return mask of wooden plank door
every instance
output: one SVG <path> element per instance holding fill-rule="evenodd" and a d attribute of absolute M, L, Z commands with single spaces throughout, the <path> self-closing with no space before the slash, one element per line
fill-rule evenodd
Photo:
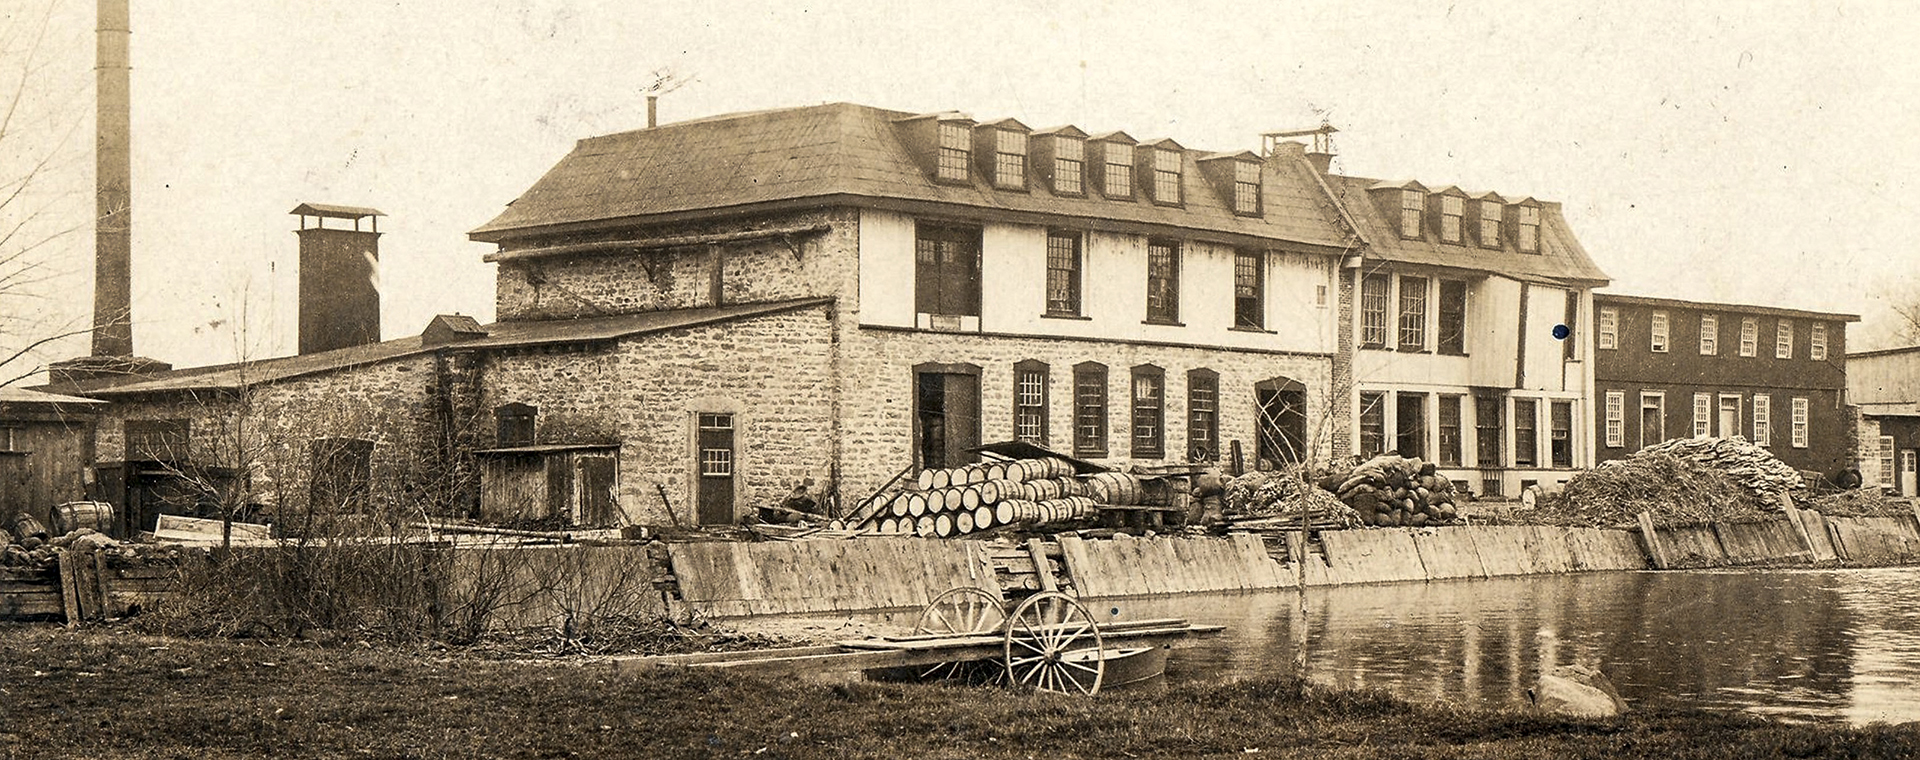
<path fill-rule="evenodd" d="M 582 456 L 577 459 L 577 473 L 575 481 L 579 490 L 578 504 L 580 509 L 579 522 L 583 525 L 598 527 L 612 526 L 619 522 L 614 491 L 616 480 L 615 458 L 611 456 Z"/>
<path fill-rule="evenodd" d="M 696 446 L 697 508 L 699 522 L 704 525 L 729 524 L 735 521 L 735 434 L 734 415 L 723 413 L 700 413 L 698 417 L 698 426 Z"/>
<path fill-rule="evenodd" d="M 916 378 L 917 423 L 919 436 L 918 451 L 921 466 L 935 468 L 955 467 L 974 461 L 975 455 L 971 450 L 980 444 L 979 390 L 978 377 L 962 373 L 920 372 Z"/>
<path fill-rule="evenodd" d="M 1916 470 L 1916 449 L 1906 449 L 1901 452 L 1900 494 L 1904 497 L 1912 498 L 1920 493 L 1920 482 L 1916 480 L 1920 475 Z"/>

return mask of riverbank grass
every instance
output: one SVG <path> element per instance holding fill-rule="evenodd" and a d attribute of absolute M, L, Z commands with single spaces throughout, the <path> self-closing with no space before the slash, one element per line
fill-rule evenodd
<path fill-rule="evenodd" d="M 1581 721 L 1411 704 L 1377 693 L 1325 689 L 1287 679 L 1192 685 L 1090 698 L 1021 694 L 990 688 L 872 684 L 829 685 L 754 679 L 707 672 L 624 673 L 595 664 L 525 664 L 368 648 L 155 638 L 104 631 L 74 633 L 36 626 L 0 627 L 0 702 L 8 707 L 0 729 L 0 756 L 125 758 L 356 757 L 627 757 L 934 758 L 1212 757 L 1355 758 L 1390 757 L 1583 758 L 1920 757 L 1920 725 L 1857 728 L 1779 724 L 1754 718 L 1693 712 L 1646 713 L 1608 721 Z"/>

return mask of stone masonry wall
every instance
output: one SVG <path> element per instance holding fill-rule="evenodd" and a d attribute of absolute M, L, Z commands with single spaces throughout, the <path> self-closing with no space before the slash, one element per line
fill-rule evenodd
<path fill-rule="evenodd" d="M 496 313 L 499 320 L 550 319 L 713 306 L 712 277 L 715 255 L 705 245 L 616 255 L 581 255 L 499 263 L 496 284 Z M 857 248 L 857 213 L 849 209 L 825 209 L 774 216 L 761 215 L 746 219 L 622 230 L 611 238 L 663 237 L 736 232 L 746 230 L 831 224 L 831 231 L 796 237 L 799 255 L 780 239 L 761 240 L 723 245 L 722 299 L 731 304 L 850 294 L 857 264 L 852 254 Z M 543 244 L 590 241 L 594 238 L 539 241 Z"/>
<path fill-rule="evenodd" d="M 1251 465 L 1255 444 L 1254 383 L 1277 377 L 1289 377 L 1306 385 L 1308 438 L 1323 458 L 1330 450 L 1328 402 L 1332 368 L 1331 357 L 1056 339 L 1041 339 L 865 329 L 852 331 L 845 339 L 842 498 L 850 505 L 878 488 L 913 460 L 914 366 L 925 363 L 975 364 L 981 368 L 982 442 L 1012 440 L 1013 364 L 1028 359 L 1048 364 L 1048 447 L 1066 454 L 1072 451 L 1073 365 L 1089 360 L 1108 367 L 1108 458 L 1097 461 L 1115 465 L 1185 461 L 1187 426 L 1187 371 L 1203 368 L 1219 373 L 1219 428 L 1224 460 L 1227 442 L 1238 440 Z M 1133 459 L 1130 449 L 1130 379 L 1133 366 L 1150 363 L 1165 371 L 1163 416 L 1166 458 L 1150 460 Z"/>
<path fill-rule="evenodd" d="M 643 524 L 689 523 L 695 513 L 695 426 L 697 413 L 734 413 L 737 452 L 735 489 L 738 514 L 758 504 L 776 503 L 808 478 L 813 480 L 812 496 L 820 498 L 832 475 L 834 409 L 831 366 L 834 309 L 815 307 L 736 321 L 629 338 L 605 348 L 502 353 L 487 358 L 482 406 L 485 411 L 514 401 L 539 407 L 535 433 L 540 443 L 619 443 L 617 501 L 630 521 Z M 655 487 L 664 485 L 676 515 L 667 514 Z"/>

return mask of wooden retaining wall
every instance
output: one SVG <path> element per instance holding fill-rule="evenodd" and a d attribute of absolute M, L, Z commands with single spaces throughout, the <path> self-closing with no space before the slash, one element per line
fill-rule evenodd
<path fill-rule="evenodd" d="M 923 606 L 944 589 L 963 585 L 976 586 L 999 595 L 992 564 L 980 542 L 905 538 L 863 538 L 858 540 L 750 543 L 704 542 L 672 544 L 671 561 L 683 601 L 710 616 L 731 616 L 899 608 Z"/>

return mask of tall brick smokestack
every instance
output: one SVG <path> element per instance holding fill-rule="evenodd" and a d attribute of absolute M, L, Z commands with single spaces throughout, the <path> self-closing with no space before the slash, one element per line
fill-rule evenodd
<path fill-rule="evenodd" d="M 129 0 L 98 0 L 96 91 L 97 119 L 96 131 L 97 195 L 95 295 L 92 355 L 99 357 L 130 357 L 133 353 L 130 288 L 131 233 L 130 72 L 130 39 Z"/>

